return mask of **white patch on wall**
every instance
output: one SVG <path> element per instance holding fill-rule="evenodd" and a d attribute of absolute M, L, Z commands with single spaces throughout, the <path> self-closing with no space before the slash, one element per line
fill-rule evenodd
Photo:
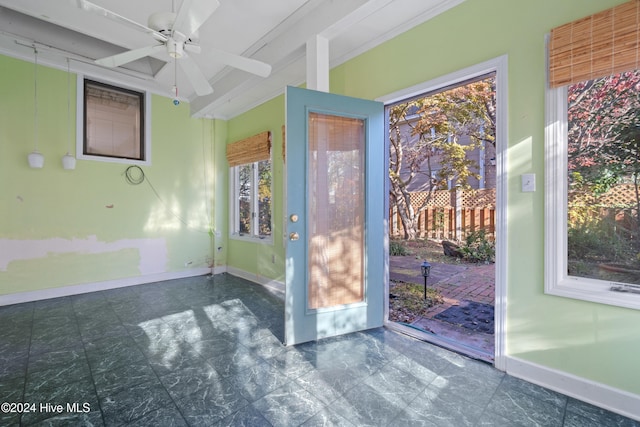
<path fill-rule="evenodd" d="M 70 253 L 87 254 L 97 254 L 115 252 L 125 249 L 134 249 L 138 250 L 140 258 L 139 270 L 142 275 L 165 272 L 168 255 L 164 239 L 127 239 L 110 242 L 98 241 L 97 236 L 93 235 L 83 239 L 69 239 L 57 238 L 42 240 L 22 240 L 0 239 L 0 271 L 6 271 L 11 261 L 45 258 L 51 253 L 62 254 Z"/>

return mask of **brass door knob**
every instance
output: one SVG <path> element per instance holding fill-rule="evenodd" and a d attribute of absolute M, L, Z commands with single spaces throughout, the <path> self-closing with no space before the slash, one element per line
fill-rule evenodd
<path fill-rule="evenodd" d="M 299 234 L 296 232 L 291 232 L 289 236 L 290 240 L 293 241 L 297 241 L 299 238 Z"/>

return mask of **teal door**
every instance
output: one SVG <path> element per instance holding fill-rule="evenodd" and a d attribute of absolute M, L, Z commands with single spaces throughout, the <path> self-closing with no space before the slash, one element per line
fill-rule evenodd
<path fill-rule="evenodd" d="M 286 93 L 286 212 L 285 344 L 290 345 L 377 327 L 383 324 L 384 283 L 383 279 L 384 223 L 384 109 L 381 103 L 292 87 L 288 87 Z"/>

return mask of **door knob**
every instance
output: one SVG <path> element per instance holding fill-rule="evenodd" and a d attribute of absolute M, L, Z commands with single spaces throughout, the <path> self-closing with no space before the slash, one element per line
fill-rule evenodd
<path fill-rule="evenodd" d="M 289 236 L 290 240 L 293 241 L 297 241 L 299 238 L 299 234 L 296 232 L 291 232 Z"/>
<path fill-rule="evenodd" d="M 296 223 L 297 222 L 299 218 L 298 215 L 294 214 L 293 214 L 291 215 L 290 216 L 290 220 L 292 223 Z"/>

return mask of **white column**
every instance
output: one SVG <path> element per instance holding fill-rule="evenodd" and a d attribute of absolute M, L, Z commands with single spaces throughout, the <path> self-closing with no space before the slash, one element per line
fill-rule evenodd
<path fill-rule="evenodd" d="M 306 63 L 307 77 L 306 79 L 307 89 L 317 90 L 318 91 L 329 92 L 329 39 L 318 35 L 315 35 L 306 42 Z"/>

